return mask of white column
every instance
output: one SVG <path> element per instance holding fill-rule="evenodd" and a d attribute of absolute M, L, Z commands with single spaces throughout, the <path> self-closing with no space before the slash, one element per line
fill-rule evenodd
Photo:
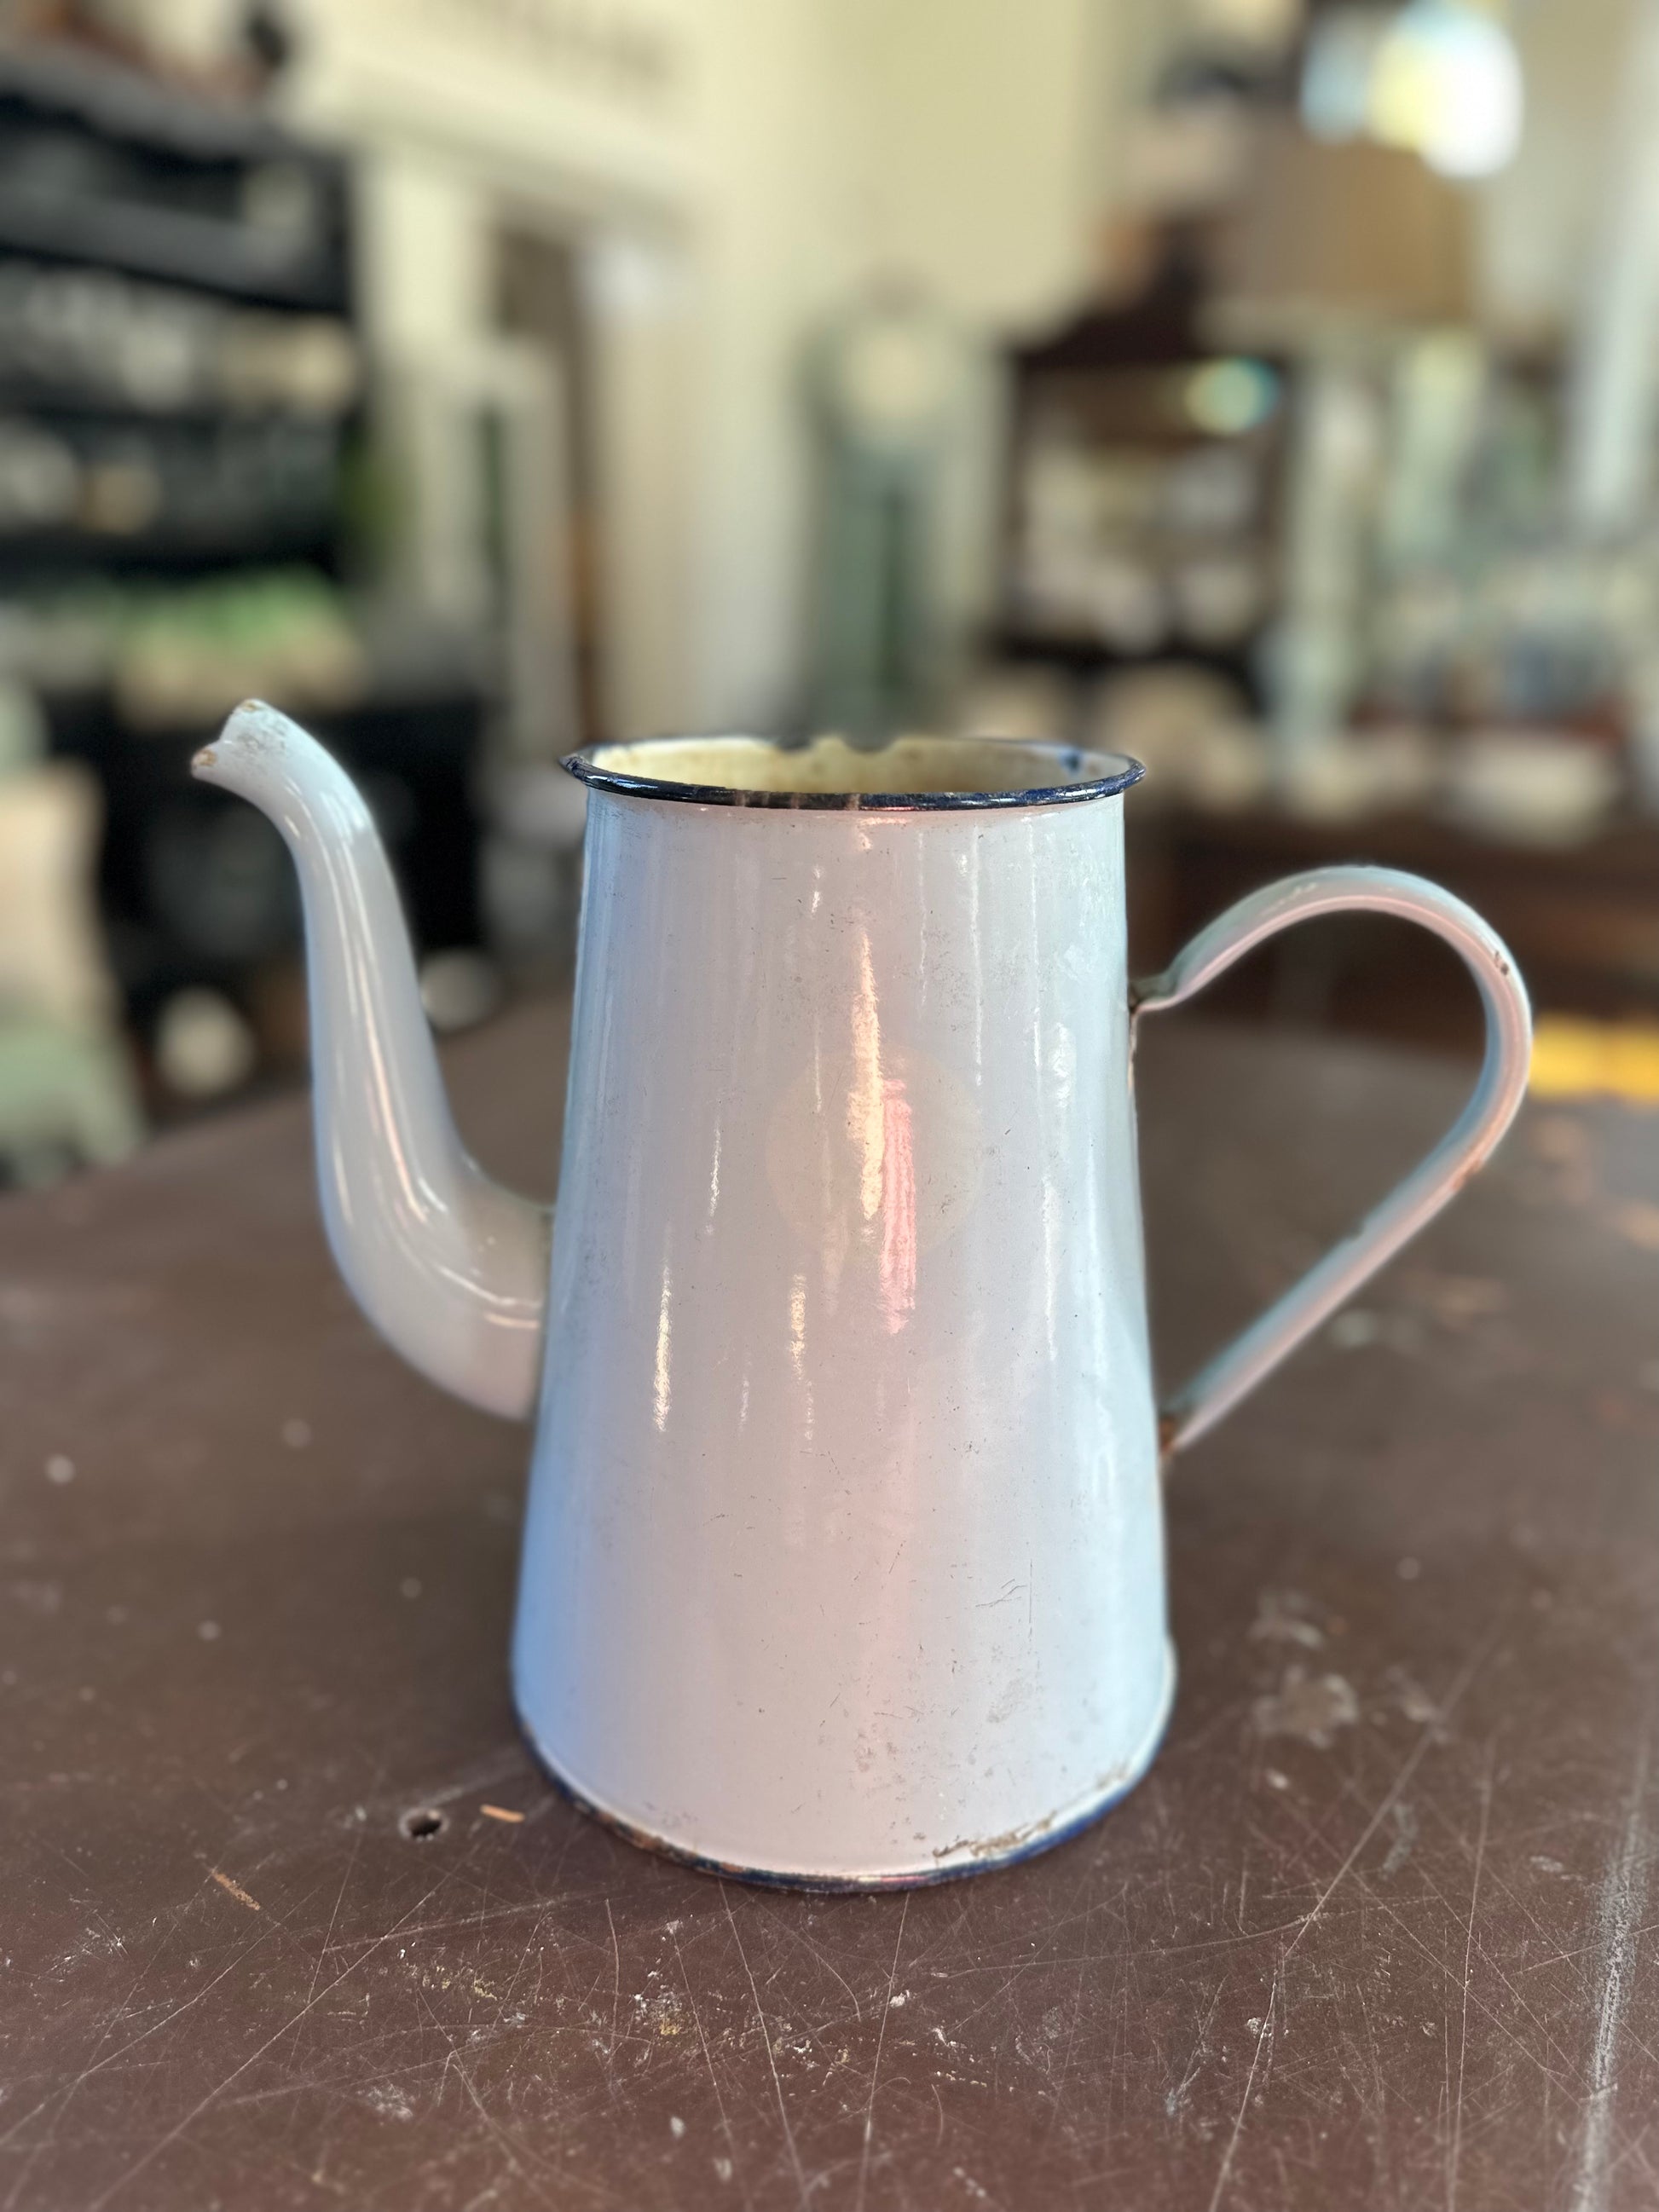
<path fill-rule="evenodd" d="M 1600 249 L 1590 258 L 1569 390 L 1567 491 L 1569 516 L 1582 532 L 1598 538 L 1617 535 L 1637 524 L 1646 510 L 1651 484 L 1656 408 L 1656 364 L 1659 362 L 1659 0 L 1638 0 L 1632 14 L 1605 176 Z"/>

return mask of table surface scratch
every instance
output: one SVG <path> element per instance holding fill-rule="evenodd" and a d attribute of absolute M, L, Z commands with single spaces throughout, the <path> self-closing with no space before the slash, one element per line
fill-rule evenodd
<path fill-rule="evenodd" d="M 904 1897 L 818 1899 L 725 1884 L 636 1852 L 568 1808 L 542 1780 L 513 1726 L 504 1672 L 526 1438 L 439 1397 L 374 1343 L 328 1268 L 311 1195 L 307 1117 L 295 1101 L 165 1141 L 130 1168 L 0 1207 L 0 2212 L 263 2212 L 617 2207 L 619 2212 L 1620 2212 L 1659 2203 L 1659 1119 L 1611 1107 L 1530 1109 L 1495 1167 L 1350 1311 L 1176 1470 L 1168 1503 L 1181 1692 L 1170 1741 L 1147 1782 L 1094 1830 L 1023 1868 Z M 1147 1042 L 1139 1077 L 1157 1335 L 1170 1373 L 1186 1368 L 1332 1237 L 1449 1118 L 1468 1077 L 1440 1063 L 1176 1023 Z M 471 1141 L 498 1170 L 548 1187 L 565 1046 L 559 1008 L 522 1011 L 466 1042 L 451 1063 Z"/>

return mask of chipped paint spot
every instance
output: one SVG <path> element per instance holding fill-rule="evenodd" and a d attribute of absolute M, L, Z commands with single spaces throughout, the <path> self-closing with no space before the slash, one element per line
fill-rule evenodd
<path fill-rule="evenodd" d="M 1326 1640 L 1324 1632 L 1309 1616 L 1314 1609 L 1311 1601 L 1297 1592 L 1265 1589 L 1259 1597 L 1257 1615 L 1248 1633 L 1252 1640 L 1291 1644 L 1310 1650 L 1322 1649 Z"/>
<path fill-rule="evenodd" d="M 1014 1678 L 1006 1686 L 998 1701 L 987 1716 L 988 1725 L 998 1725 L 1010 1719 L 1019 1708 L 1029 1701 L 1036 1686 L 1028 1677 L 1019 1676 Z"/>
<path fill-rule="evenodd" d="M 229 1875 L 216 1868 L 210 1870 L 213 1880 L 231 1896 L 248 1909 L 258 1913 L 263 1908 L 247 1892 Z"/>
<path fill-rule="evenodd" d="M 1379 1871 L 1381 1879 L 1391 1879 L 1407 1863 L 1419 1837 L 1419 1827 L 1416 1814 L 1408 1804 L 1399 1802 L 1390 1808 L 1389 1822 L 1395 1834 Z"/>
<path fill-rule="evenodd" d="M 1640 1249 L 1659 1252 L 1659 1206 L 1644 1200 L 1630 1200 L 1612 1207 L 1609 1216 L 1611 1224 L 1620 1237 Z"/>
<path fill-rule="evenodd" d="M 1355 1723 L 1359 1717 L 1359 1703 L 1352 1685 L 1340 1674 L 1309 1675 L 1300 1664 L 1292 1664 L 1286 1671 L 1279 1691 L 1257 1698 L 1253 1710 L 1255 1726 L 1262 1735 L 1289 1735 L 1320 1749 L 1329 1748 L 1337 1730 Z"/>
<path fill-rule="evenodd" d="M 1419 1268 L 1409 1271 L 1402 1280 L 1407 1297 L 1416 1305 L 1427 1310 L 1438 1325 L 1453 1334 L 1462 1334 L 1506 1316 L 1511 1302 L 1506 1285 L 1488 1277 L 1442 1273 Z"/>
<path fill-rule="evenodd" d="M 1436 1701 L 1402 1667 L 1394 1666 L 1388 1669 L 1385 1678 L 1391 1696 L 1403 1717 L 1418 1725 L 1428 1725 L 1439 1717 L 1439 1708 Z"/>

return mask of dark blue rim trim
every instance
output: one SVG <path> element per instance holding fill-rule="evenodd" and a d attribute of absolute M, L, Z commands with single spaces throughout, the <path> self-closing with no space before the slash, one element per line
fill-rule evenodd
<path fill-rule="evenodd" d="M 975 744 L 994 744 L 1055 763 L 1061 770 L 1080 771 L 1091 759 L 1115 763 L 1111 774 L 1090 780 L 1005 791 L 896 793 L 778 792 L 685 783 L 606 768 L 599 756 L 612 749 L 607 743 L 591 745 L 562 757 L 562 767 L 590 787 L 653 799 L 775 811 L 928 811 L 1012 808 L 1085 801 L 1119 795 L 1143 778 L 1145 765 L 1128 756 L 1107 754 L 1042 741 L 988 738 L 966 740 Z M 630 742 L 628 750 L 686 744 L 687 738 L 663 738 Z"/>
<path fill-rule="evenodd" d="M 868 1894 L 933 1887 L 1016 1867 L 1073 1840 L 1121 1803 L 1143 1782 L 1163 1747 L 1174 1709 L 1174 1658 L 1171 1646 L 1164 1705 L 1156 1730 L 1136 1771 L 1117 1788 L 1067 1820 L 1000 1854 L 933 1869 L 874 1878 L 797 1875 L 750 1868 L 696 1854 L 635 1825 L 594 1803 L 562 1774 L 543 1749 L 514 1700 L 519 1729 L 534 1759 L 557 1793 L 579 1811 L 627 1843 L 696 1872 L 756 1887 L 817 1894 Z"/>

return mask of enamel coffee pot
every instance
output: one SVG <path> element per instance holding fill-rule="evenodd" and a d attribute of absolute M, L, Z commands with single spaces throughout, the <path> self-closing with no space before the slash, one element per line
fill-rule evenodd
<path fill-rule="evenodd" d="M 1153 1757 L 1171 1704 L 1159 1463 L 1207 1431 L 1445 1203 L 1496 1146 L 1523 1095 L 1530 1042 L 1528 999 L 1506 948 L 1465 904 L 1422 880 L 1378 867 L 1322 868 L 1250 896 L 1200 934 L 1164 975 L 1132 987 L 1127 971 L 1121 796 L 1141 772 L 1131 760 L 1032 743 L 899 739 L 880 754 L 732 738 L 595 747 L 566 763 L 590 793 L 562 1170 L 552 1214 L 493 1184 L 462 1149 L 449 1116 L 392 874 L 363 800 L 331 757 L 279 713 L 246 704 L 194 769 L 266 811 L 294 851 L 305 896 L 322 1207 L 335 1257 L 368 1317 L 424 1375 L 481 1407 L 536 1423 L 513 1666 L 518 1711 L 537 1754 L 570 1795 L 637 1840 L 740 1876 L 832 1887 L 911 1883 L 1005 1863 L 1060 1839 L 1129 1790 Z M 1488 1024 L 1485 1066 L 1456 1126 L 1368 1220 L 1159 1411 L 1149 1361 L 1131 1065 L 1134 1022 L 1186 998 L 1289 924 L 1356 908 L 1413 919 L 1455 946 L 1475 978 Z"/>

